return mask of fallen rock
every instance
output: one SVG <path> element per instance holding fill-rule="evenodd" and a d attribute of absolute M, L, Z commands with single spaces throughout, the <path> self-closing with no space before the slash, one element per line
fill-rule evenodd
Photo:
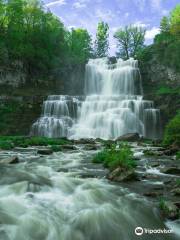
<path fill-rule="evenodd" d="M 161 164 L 158 162 L 153 162 L 155 163 L 151 163 L 150 166 L 153 168 L 155 168 L 159 166 Z"/>
<path fill-rule="evenodd" d="M 162 168 L 161 171 L 160 169 L 161 173 L 168 174 L 180 175 L 180 168 L 176 167 L 164 167 L 166 168 Z"/>
<path fill-rule="evenodd" d="M 140 139 L 140 137 L 138 133 L 128 133 L 130 134 L 126 134 L 117 138 L 116 141 L 139 141 Z"/>
<path fill-rule="evenodd" d="M 168 201 L 163 201 L 163 203 L 161 207 L 162 214 L 167 218 L 173 220 L 178 219 L 179 217 L 179 210 L 177 206 L 172 202 Z"/>
<path fill-rule="evenodd" d="M 108 174 L 107 178 L 112 181 L 120 182 L 125 181 L 136 180 L 137 178 L 134 170 L 133 169 L 127 170 L 123 169 L 119 167 L 117 168 Z"/>
<path fill-rule="evenodd" d="M 15 164 L 19 163 L 19 160 L 17 156 L 14 156 L 0 160 L 0 164 Z"/>
<path fill-rule="evenodd" d="M 49 148 L 45 148 L 47 149 L 38 149 L 37 153 L 40 154 L 45 155 L 49 155 L 53 153 L 53 150 Z"/>

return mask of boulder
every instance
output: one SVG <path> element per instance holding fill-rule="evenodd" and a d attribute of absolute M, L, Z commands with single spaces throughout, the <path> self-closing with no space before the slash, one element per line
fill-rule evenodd
<path fill-rule="evenodd" d="M 164 167 L 166 168 L 162 168 L 161 171 L 160 169 L 161 173 L 168 174 L 176 175 L 180 175 L 180 168 L 176 167 Z"/>
<path fill-rule="evenodd" d="M 15 164 L 19 163 L 19 160 L 17 156 L 13 156 L 8 158 L 2 159 L 0 160 L 0 164 Z"/>
<path fill-rule="evenodd" d="M 43 149 L 38 149 L 37 152 L 38 154 L 45 155 L 49 155 L 53 153 L 53 150 L 49 148 L 41 148 Z"/>
<path fill-rule="evenodd" d="M 117 138 L 116 141 L 139 141 L 140 139 L 140 137 L 138 133 L 130 133 L 126 134 Z"/>
<path fill-rule="evenodd" d="M 136 180 L 137 178 L 135 173 L 133 169 L 127 170 L 123 169 L 119 167 L 117 168 L 108 174 L 107 178 L 112 181 L 121 182 L 125 181 Z"/>

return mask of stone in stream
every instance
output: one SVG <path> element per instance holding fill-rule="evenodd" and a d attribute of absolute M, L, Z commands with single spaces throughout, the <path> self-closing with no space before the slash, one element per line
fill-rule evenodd
<path fill-rule="evenodd" d="M 140 137 L 138 133 L 129 133 L 127 134 L 126 134 L 117 138 L 116 137 L 116 141 L 139 141 L 140 139 Z"/>
<path fill-rule="evenodd" d="M 120 182 L 124 181 L 137 180 L 137 177 L 133 169 L 127 170 L 125 170 L 123 169 L 119 167 L 117 168 L 108 174 L 107 178 L 112 181 Z"/>
<path fill-rule="evenodd" d="M 164 167 L 166 168 L 162 168 L 161 171 L 160 169 L 161 173 L 168 174 L 176 175 L 180 175 L 180 168 L 176 167 Z"/>
<path fill-rule="evenodd" d="M 84 150 L 90 151 L 91 150 L 97 150 L 98 148 L 98 146 L 93 144 L 87 144 L 86 146 L 85 144 Z"/>
<path fill-rule="evenodd" d="M 49 155 L 53 153 L 53 150 L 49 148 L 41 148 L 43 149 L 38 149 L 37 152 L 39 154 L 45 155 Z"/>
<path fill-rule="evenodd" d="M 17 156 L 13 156 L 8 158 L 2 159 L 0 160 L 0 164 L 15 164 L 19 163 L 19 160 Z"/>
<path fill-rule="evenodd" d="M 73 145 L 62 145 L 61 148 L 62 146 L 62 150 L 77 150 L 77 148 Z"/>

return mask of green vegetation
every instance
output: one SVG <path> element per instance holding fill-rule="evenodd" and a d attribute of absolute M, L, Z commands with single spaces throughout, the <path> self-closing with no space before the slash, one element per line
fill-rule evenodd
<path fill-rule="evenodd" d="M 169 16 L 165 17 L 162 18 L 160 25 L 160 33 L 155 36 L 154 43 L 150 46 L 149 46 L 142 50 L 138 53 L 138 59 L 144 62 L 145 61 L 152 59 L 152 56 L 156 56 L 159 61 L 160 62 L 164 65 L 172 68 L 179 72 L 180 72 L 180 53 L 179 55 L 180 49 L 180 4 L 178 4 L 171 12 Z"/>
<path fill-rule="evenodd" d="M 159 88 L 156 92 L 157 95 L 168 95 L 166 94 L 171 95 L 176 94 L 180 94 L 180 88 L 174 88 L 176 89 L 165 86 L 163 86 Z"/>
<path fill-rule="evenodd" d="M 180 152 L 179 150 L 176 154 L 176 159 L 179 160 L 180 160 Z"/>
<path fill-rule="evenodd" d="M 49 76 L 56 76 L 57 70 L 62 69 L 67 66 L 77 64 L 85 63 L 91 54 L 91 37 L 87 31 L 83 29 L 73 29 L 69 31 L 65 28 L 62 22 L 54 15 L 50 11 L 46 11 L 40 0 L 14 0 L 8 1 L 4 0 L 0 0 L 0 64 L 4 70 L 10 69 L 12 70 L 20 68 L 30 76 L 29 81 L 34 81 L 46 78 Z"/>
<path fill-rule="evenodd" d="M 50 145 L 51 146 L 53 151 L 60 151 L 61 149 L 62 148 L 58 145 L 62 145 L 71 143 L 71 141 L 62 138 L 60 139 L 52 139 L 44 137 L 33 137 L 15 136 L 5 136 L 7 137 L 1 136 L 0 139 L 0 149 L 11 149 L 14 147 L 19 147 L 38 146 L 46 146 Z"/>
<path fill-rule="evenodd" d="M 95 155 L 95 156 L 93 160 L 94 163 L 103 163 L 103 165 L 111 170 L 113 170 L 118 167 L 120 167 L 127 170 L 135 167 L 135 162 L 133 158 L 133 154 L 131 150 L 129 145 L 125 144 L 121 144 L 120 147 L 121 148 L 116 148 L 116 145 L 112 145 L 110 149 L 105 149 Z"/>
<path fill-rule="evenodd" d="M 139 51 L 140 51 L 144 48 L 145 34 L 145 29 L 144 29 L 140 27 L 133 26 L 129 25 L 131 26 L 127 26 L 124 28 L 120 28 L 119 31 L 118 29 L 114 35 L 114 39 L 115 37 L 118 43 L 118 54 L 117 52 L 118 57 L 120 57 L 124 59 L 128 59 L 131 57 L 136 57 Z"/>
<path fill-rule="evenodd" d="M 98 24 L 96 36 L 95 45 L 95 57 L 98 57 L 99 58 L 108 56 L 109 43 L 108 40 L 109 35 L 108 33 L 109 27 L 107 23 L 103 22 L 99 22 Z"/>
<path fill-rule="evenodd" d="M 180 145 L 180 112 L 178 112 L 176 116 L 167 124 L 165 131 L 164 138 L 164 142 L 163 140 L 164 144 L 165 144 L 169 145 L 175 143 L 173 144 Z"/>

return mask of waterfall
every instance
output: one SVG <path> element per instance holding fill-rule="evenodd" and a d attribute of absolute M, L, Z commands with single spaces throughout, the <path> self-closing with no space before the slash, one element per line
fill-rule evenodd
<path fill-rule="evenodd" d="M 66 137 L 75 139 L 84 138 L 91 138 L 114 139 L 127 133 L 138 133 L 142 136 L 153 139 L 159 138 L 160 134 L 160 111 L 154 108 L 153 101 L 143 100 L 143 92 L 140 73 L 137 60 L 131 59 L 124 61 L 119 58 L 115 64 L 111 64 L 108 58 L 101 58 L 99 59 L 90 59 L 86 66 L 85 79 L 85 99 L 83 102 L 81 97 L 61 96 L 49 96 L 47 101 L 45 101 L 43 109 L 43 115 L 37 122 L 33 124 L 32 130 L 32 134 L 36 135 L 52 137 Z"/>

